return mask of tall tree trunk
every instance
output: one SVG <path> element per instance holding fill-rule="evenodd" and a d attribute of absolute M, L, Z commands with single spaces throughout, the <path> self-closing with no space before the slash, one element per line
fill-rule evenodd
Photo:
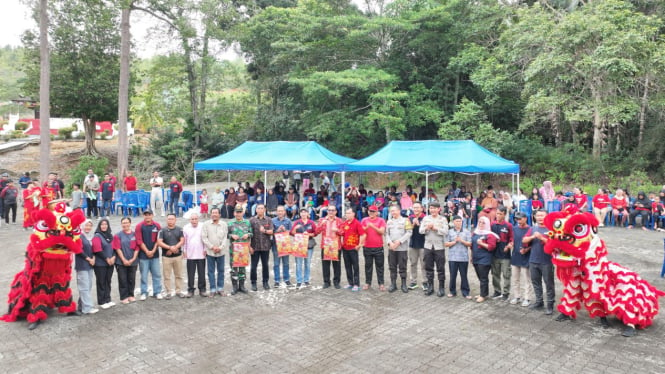
<path fill-rule="evenodd" d="M 639 125 L 638 144 L 638 148 L 642 147 L 643 138 L 646 119 L 646 112 L 648 105 L 648 99 L 650 79 L 649 74 L 646 74 L 644 82 L 644 89 L 643 94 L 641 100 L 639 116 Z"/>
<path fill-rule="evenodd" d="M 600 95 L 597 88 L 593 86 L 591 88 L 592 95 L 594 102 L 592 110 L 593 110 L 593 132 L 592 155 L 594 159 L 599 159 L 601 154 L 603 139 L 603 121 L 600 112 L 600 106 L 601 102 Z"/>
<path fill-rule="evenodd" d="M 50 87 L 50 64 L 48 38 L 48 28 L 49 24 L 48 9 L 48 0 L 40 0 L 40 98 L 39 96 L 40 103 L 40 179 L 46 182 L 50 167 L 50 99 L 49 95 Z"/>
<path fill-rule="evenodd" d="M 86 147 L 85 154 L 89 155 L 98 156 L 99 154 L 95 146 L 96 128 L 95 121 L 89 118 L 84 115 L 82 118 L 83 126 L 84 124 Z"/>
<path fill-rule="evenodd" d="M 123 8 L 121 14 L 121 41 L 120 70 L 118 100 L 118 175 L 122 178 L 125 176 L 128 168 L 128 160 L 129 144 L 127 130 L 129 99 L 130 59 L 130 46 L 131 42 L 130 27 L 130 18 L 132 1 Z"/>
<path fill-rule="evenodd" d="M 192 57 L 193 52 L 188 39 L 183 36 L 182 39 L 186 69 L 188 80 L 188 85 L 192 115 L 192 120 L 194 127 L 195 136 L 194 141 L 194 145 L 198 148 L 200 144 L 200 125 L 197 86 L 196 73 L 194 63 Z"/>
<path fill-rule="evenodd" d="M 206 111 L 207 82 L 208 75 L 210 59 L 209 54 L 209 37 L 207 31 L 206 32 L 203 39 L 203 45 L 201 62 L 200 85 L 199 113 L 199 121 L 203 122 L 206 117 L 205 113 Z M 202 123 L 198 124 L 202 127 Z"/>

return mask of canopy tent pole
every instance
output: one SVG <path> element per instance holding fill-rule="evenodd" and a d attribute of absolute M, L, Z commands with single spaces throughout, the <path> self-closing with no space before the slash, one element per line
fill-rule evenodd
<path fill-rule="evenodd" d="M 230 170 L 227 170 L 228 175 L 228 179 L 227 184 L 228 184 L 227 188 L 230 188 L 231 186 L 231 181 Z"/>
<path fill-rule="evenodd" d="M 345 213 L 344 211 L 346 194 L 345 187 L 345 173 L 346 172 L 342 171 L 341 176 L 341 184 L 340 189 L 342 192 L 341 206 L 339 210 L 342 211 L 341 217 L 345 217 Z"/>
<path fill-rule="evenodd" d="M 476 196 L 479 196 L 480 194 L 480 173 L 476 174 Z"/>
<path fill-rule="evenodd" d="M 517 189 L 516 194 L 519 195 L 520 183 L 520 178 L 519 171 L 516 175 L 517 179 Z M 519 202 L 518 204 L 518 211 L 519 209 Z"/>
<path fill-rule="evenodd" d="M 197 192 L 197 172 L 198 171 L 194 170 L 194 195 L 195 195 L 193 200 L 195 201 L 193 202 L 197 202 L 198 196 L 196 196 Z"/>
<path fill-rule="evenodd" d="M 424 200 L 428 203 L 424 207 L 427 212 L 427 210 L 430 202 L 429 199 L 430 194 L 429 193 L 428 178 L 429 174 L 427 170 L 425 173 L 426 181 L 426 187 Z"/>
<path fill-rule="evenodd" d="M 264 170 L 264 186 L 263 190 L 264 198 L 264 204 L 268 203 L 267 202 L 267 185 L 268 187 L 267 178 L 267 170 Z"/>

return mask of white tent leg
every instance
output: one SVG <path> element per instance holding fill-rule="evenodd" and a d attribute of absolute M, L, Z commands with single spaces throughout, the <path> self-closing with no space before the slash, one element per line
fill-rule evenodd
<path fill-rule="evenodd" d="M 198 171 L 194 170 L 194 202 L 197 202 L 198 197 L 196 192 L 197 190 L 197 172 Z"/>
<path fill-rule="evenodd" d="M 429 195 L 428 176 L 428 171 L 425 172 L 426 180 L 426 187 L 424 200 L 428 203 L 424 205 L 425 212 L 427 212 L 428 206 L 430 201 L 429 200 Z"/>
<path fill-rule="evenodd" d="M 345 174 L 344 170 L 341 174 L 341 184 L 340 188 L 342 195 L 340 211 L 342 212 L 341 217 L 344 217 L 345 212 L 344 211 L 346 194 L 345 187 Z"/>
<path fill-rule="evenodd" d="M 268 203 L 267 202 L 267 185 L 268 187 L 267 178 L 267 170 L 264 170 L 264 187 L 263 191 L 264 195 L 264 204 Z"/>

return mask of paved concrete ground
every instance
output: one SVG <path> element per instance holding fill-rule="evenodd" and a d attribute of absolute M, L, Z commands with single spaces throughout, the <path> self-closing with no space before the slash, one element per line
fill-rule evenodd
<path fill-rule="evenodd" d="M 458 297 L 453 299 L 423 296 L 422 292 L 388 294 L 374 290 L 353 293 L 347 290 L 321 289 L 320 254 L 315 252 L 313 264 L 313 287 L 305 290 L 280 289 L 219 298 L 174 299 L 169 301 L 149 300 L 128 305 L 119 305 L 91 316 L 67 317 L 55 313 L 35 331 L 28 331 L 26 321 L 0 324 L 0 372 L 14 373 L 57 372 L 272 372 L 325 372 L 329 373 L 424 372 L 476 373 L 531 372 L 641 373 L 665 371 L 665 318 L 661 313 L 650 328 L 629 339 L 619 336 L 622 328 L 616 319 L 611 319 L 612 329 L 603 329 L 583 312 L 576 322 L 560 323 L 542 313 L 496 301 L 479 304 Z M 665 290 L 665 281 L 659 277 L 663 256 L 663 234 L 638 230 L 606 228 L 600 233 L 609 245 L 610 258 L 636 271 L 659 288 Z M 4 226 L 0 228 L 0 256 L 0 291 L 3 303 L 13 275 L 23 267 L 23 252 L 29 236 L 19 226 Z M 476 274 L 470 274 L 472 293 L 479 292 Z M 114 278 L 111 298 L 118 303 L 117 282 Z M 112 228 L 119 229 L 119 218 L 112 218 Z M 227 292 L 230 286 L 227 274 Z"/>

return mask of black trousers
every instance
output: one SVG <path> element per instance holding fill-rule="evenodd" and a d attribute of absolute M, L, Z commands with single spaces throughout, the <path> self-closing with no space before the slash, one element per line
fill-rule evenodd
<path fill-rule="evenodd" d="M 468 270 L 468 262 L 449 261 L 450 279 L 449 290 L 452 295 L 456 295 L 456 283 L 457 275 L 459 272 L 461 279 L 461 289 L 463 296 L 467 297 L 470 293 L 470 289 L 467 276 Z"/>
<path fill-rule="evenodd" d="M 480 296 L 484 298 L 489 295 L 489 273 L 492 265 L 486 265 L 474 264 L 475 271 L 479 279 L 480 287 Z"/>
<path fill-rule="evenodd" d="M 87 198 L 87 214 L 88 218 L 93 217 L 93 216 L 98 217 L 99 215 L 97 203 L 97 199 L 93 199 Z"/>
<path fill-rule="evenodd" d="M 445 250 L 437 250 L 425 248 L 424 251 L 424 259 L 427 282 L 432 283 L 434 280 L 434 266 L 436 266 L 437 279 L 441 282 L 445 282 Z"/>
<path fill-rule="evenodd" d="M 629 217 L 631 226 L 635 226 L 636 224 L 636 218 L 639 214 L 641 217 L 641 223 L 643 227 L 647 227 L 648 221 L 649 211 L 645 210 L 639 210 L 635 209 L 630 213 Z"/>
<path fill-rule="evenodd" d="M 554 303 L 555 294 L 554 275 L 554 268 L 552 264 L 543 264 L 529 263 L 530 274 L 535 296 L 537 303 L 543 302 L 543 281 L 545 284 L 547 298 L 545 302 Z"/>
<path fill-rule="evenodd" d="M 111 284 L 113 273 L 113 266 L 95 266 L 93 267 L 96 279 L 96 283 L 98 304 L 101 305 L 105 304 L 111 301 Z"/>
<path fill-rule="evenodd" d="M 359 271 L 359 256 L 357 250 L 342 250 L 343 257 L 348 284 L 352 286 L 360 286 Z"/>
<path fill-rule="evenodd" d="M 397 273 L 399 270 L 399 276 L 401 279 L 405 279 L 407 275 L 407 270 L 406 270 L 408 259 L 408 251 L 397 251 L 389 250 L 388 260 L 390 275 L 391 282 L 395 282 L 397 278 Z"/>
<path fill-rule="evenodd" d="M 15 202 L 11 204 L 4 203 L 3 205 L 4 213 L 4 217 L 7 224 L 9 224 L 9 216 L 10 209 L 12 212 L 12 222 L 15 223 L 16 221 L 17 203 Z"/>
<path fill-rule="evenodd" d="M 118 280 L 120 300 L 124 300 L 129 297 L 134 295 L 135 283 L 136 278 L 137 266 L 132 266 L 116 265 L 116 269 L 118 274 Z"/>
<path fill-rule="evenodd" d="M 333 269 L 333 284 L 337 285 L 340 284 L 341 272 L 341 261 L 322 260 L 322 264 L 323 278 L 324 284 L 330 284 L 330 270 L 331 264 Z M 323 260 L 324 256 L 323 250 L 321 250 L 321 257 Z"/>
<path fill-rule="evenodd" d="M 385 259 L 384 252 L 383 248 L 376 248 L 364 247 L 363 251 L 365 262 L 365 273 L 366 279 L 365 283 L 370 286 L 372 282 L 373 269 L 374 263 L 376 266 L 377 280 L 379 285 L 384 285 L 384 263 Z"/>
<path fill-rule="evenodd" d="M 269 282 L 269 260 L 270 250 L 263 251 L 259 251 L 255 250 L 255 252 L 251 256 L 250 280 L 254 285 L 257 281 L 257 273 L 258 263 L 260 259 L 262 267 L 262 282 Z"/>
<path fill-rule="evenodd" d="M 202 259 L 187 259 L 186 264 L 188 280 L 188 292 L 192 294 L 195 290 L 194 283 L 196 274 L 198 277 L 198 283 L 197 283 L 199 292 L 201 293 L 206 291 L 206 285 L 205 272 L 206 258 Z M 224 276 L 221 273 L 220 276 Z"/>

